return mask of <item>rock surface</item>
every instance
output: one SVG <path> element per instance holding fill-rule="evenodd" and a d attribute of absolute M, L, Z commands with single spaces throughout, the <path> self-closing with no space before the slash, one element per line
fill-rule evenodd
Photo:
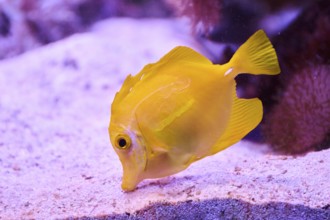
<path fill-rule="evenodd" d="M 93 218 L 106 219 L 153 219 L 157 218 L 170 219 L 212 219 L 216 218 L 259 219 L 330 219 L 330 150 L 310 153 L 304 156 L 297 157 L 273 155 L 266 146 L 242 141 L 221 153 L 197 162 L 183 172 L 163 179 L 142 181 L 134 192 L 126 193 L 121 191 L 121 165 L 109 142 L 107 130 L 111 102 L 115 93 L 119 88 L 127 73 L 137 73 L 145 64 L 156 61 L 176 45 L 187 45 L 199 50 L 198 44 L 193 40 L 180 22 L 165 20 L 146 20 L 113 19 L 97 24 L 90 32 L 73 36 L 0 63 L 0 219 L 39 219 L 78 218 L 89 219 Z"/>

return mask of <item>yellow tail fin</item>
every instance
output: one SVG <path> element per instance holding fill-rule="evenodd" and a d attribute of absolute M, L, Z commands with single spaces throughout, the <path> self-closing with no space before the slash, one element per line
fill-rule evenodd
<path fill-rule="evenodd" d="M 235 76 L 240 73 L 249 73 L 257 75 L 260 74 L 274 75 L 280 73 L 280 69 L 276 53 L 271 43 L 263 30 L 260 30 L 255 33 L 242 45 L 238 49 L 231 59 L 229 63 L 225 64 L 230 69 L 231 75 Z"/>

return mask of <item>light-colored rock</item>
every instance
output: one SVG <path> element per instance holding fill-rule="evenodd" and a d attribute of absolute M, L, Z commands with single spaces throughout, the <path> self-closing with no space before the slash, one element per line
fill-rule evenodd
<path fill-rule="evenodd" d="M 183 219 L 197 213 L 204 219 L 222 216 L 229 218 L 233 216 L 243 219 L 267 217 L 267 213 L 293 215 L 298 209 L 300 216 L 322 219 L 329 216 L 330 192 L 330 150 L 312 153 L 299 157 L 272 155 L 266 146 L 253 144 L 243 141 L 216 155 L 199 161 L 183 172 L 163 179 L 143 181 L 134 192 L 126 193 L 122 192 L 120 187 L 122 171 L 120 163 L 110 144 L 107 131 L 111 101 L 127 73 L 137 73 L 145 64 L 156 61 L 176 45 L 186 45 L 199 49 L 197 44 L 178 21 L 116 19 L 100 23 L 88 33 L 80 34 L 0 63 L 0 219 L 53 219 L 58 218 L 107 216 L 111 218 L 123 218 L 138 216 L 152 218 L 168 216 L 174 218 L 179 216 Z M 240 211 L 234 210 L 234 206 L 243 207 Z M 133 214 L 136 211 L 150 206 L 143 211 Z M 176 206 L 176 202 L 185 202 Z"/>

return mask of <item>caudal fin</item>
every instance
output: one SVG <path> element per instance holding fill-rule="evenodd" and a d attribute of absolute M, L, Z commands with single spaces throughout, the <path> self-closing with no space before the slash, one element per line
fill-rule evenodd
<path fill-rule="evenodd" d="M 257 75 L 260 74 L 274 75 L 280 73 L 280 69 L 276 53 L 271 43 L 263 30 L 260 30 L 255 33 L 242 45 L 241 45 L 232 58 L 229 63 L 225 64 L 228 68 L 233 75 L 236 75 L 240 73 L 249 73 Z"/>

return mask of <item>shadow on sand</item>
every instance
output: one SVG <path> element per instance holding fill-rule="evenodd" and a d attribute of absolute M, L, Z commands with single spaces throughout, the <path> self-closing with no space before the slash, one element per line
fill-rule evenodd
<path fill-rule="evenodd" d="M 107 220 L 113 219 L 117 220 L 126 219 L 162 219 L 166 220 L 177 219 L 190 220 L 199 219 L 203 220 L 214 219 L 260 219 L 277 219 L 298 220 L 302 219 L 315 220 L 330 220 L 330 204 L 318 209 L 312 208 L 303 205 L 295 204 L 297 205 L 281 202 L 272 202 L 264 204 L 252 204 L 241 200 L 233 199 L 211 199 L 213 200 L 195 201 L 188 201 L 175 204 L 167 203 L 156 203 L 134 213 L 126 213 L 115 215 L 92 217 L 83 217 L 78 220 Z"/>

